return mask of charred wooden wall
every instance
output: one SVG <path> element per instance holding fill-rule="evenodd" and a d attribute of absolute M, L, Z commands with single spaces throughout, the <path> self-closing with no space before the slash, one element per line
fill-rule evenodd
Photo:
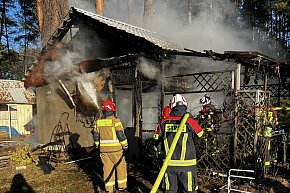
<path fill-rule="evenodd" d="M 37 108 L 38 128 L 39 142 L 44 144 L 50 142 L 51 136 L 54 129 L 59 126 L 64 130 L 68 130 L 74 133 L 79 134 L 79 138 L 77 142 L 80 146 L 84 147 L 88 147 L 93 145 L 93 141 L 91 133 L 90 133 L 92 129 L 85 127 L 83 123 L 76 121 L 74 109 L 70 107 L 70 103 L 67 97 L 58 84 L 51 84 L 44 86 L 36 88 L 37 98 Z M 74 84 L 66 82 L 66 86 L 70 93 L 74 88 Z M 66 141 L 68 145 L 69 140 L 67 136 Z"/>

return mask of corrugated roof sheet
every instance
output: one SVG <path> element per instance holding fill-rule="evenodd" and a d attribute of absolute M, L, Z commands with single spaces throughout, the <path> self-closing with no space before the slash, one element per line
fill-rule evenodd
<path fill-rule="evenodd" d="M 102 23 L 115 28 L 126 32 L 136 36 L 139 37 L 143 38 L 157 46 L 165 50 L 172 51 L 181 51 L 182 49 L 178 47 L 175 43 L 171 42 L 169 38 L 160 34 L 135 26 L 119 21 L 115 20 L 96 14 L 74 7 L 73 8 L 74 10 L 85 15 L 90 17 Z"/>
<path fill-rule="evenodd" d="M 28 101 L 23 93 L 24 89 L 23 91 L 23 88 L 9 88 L 7 89 L 11 96 L 12 96 L 13 100 L 17 102 L 18 103 L 28 103 Z"/>
<path fill-rule="evenodd" d="M 35 103 L 35 94 L 26 90 L 24 87 L 24 83 L 20 81 L 16 80 L 0 80 L 0 104 L 16 103 L 19 104 L 30 104 Z"/>

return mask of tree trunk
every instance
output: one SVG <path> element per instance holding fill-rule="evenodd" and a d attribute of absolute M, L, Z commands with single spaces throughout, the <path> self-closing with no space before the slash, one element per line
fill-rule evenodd
<path fill-rule="evenodd" d="M 43 21 L 43 13 L 42 4 L 42 0 L 36 0 L 37 6 L 37 12 L 39 27 L 39 32 L 42 33 Z"/>
<path fill-rule="evenodd" d="M 6 39 L 6 43 L 7 53 L 11 52 L 10 51 L 9 42 L 8 27 L 7 22 L 7 18 L 6 18 L 7 16 L 5 12 L 4 13 L 5 16 L 4 17 L 5 34 Z M 3 2 L 3 10 L 6 11 L 6 7 L 5 0 Z M 11 65 L 11 61 L 9 56 L 9 61 Z"/>
<path fill-rule="evenodd" d="M 61 24 L 62 20 L 68 12 L 69 8 L 69 1 L 67 0 L 51 0 L 47 1 L 37 0 L 37 10 L 39 15 L 38 16 L 38 20 L 41 34 L 42 42 L 42 47 L 44 47 L 47 43 L 49 39 L 53 34 L 59 26 Z"/>
<path fill-rule="evenodd" d="M 147 28 L 149 27 L 150 29 L 149 22 L 150 24 L 150 19 L 151 19 L 154 13 L 153 4 L 153 0 L 145 0 L 144 3 L 144 10 L 143 23 L 143 27 Z"/>
<path fill-rule="evenodd" d="M 5 0 L 3 0 L 2 3 L 2 8 L 1 12 L 2 10 L 1 17 L 1 21 L 2 19 L 1 23 L 0 36 L 0 44 L 2 45 L 1 41 L 2 43 L 2 38 L 4 29 L 4 25 L 5 11 L 6 10 L 5 5 Z"/>
<path fill-rule="evenodd" d="M 104 0 L 96 0 L 96 10 L 97 14 L 102 15 L 104 15 Z"/>

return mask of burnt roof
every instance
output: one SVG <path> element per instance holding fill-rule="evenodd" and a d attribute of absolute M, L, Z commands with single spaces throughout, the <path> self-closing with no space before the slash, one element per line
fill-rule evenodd
<path fill-rule="evenodd" d="M 163 35 L 135 26 L 119 21 L 112 19 L 93 13 L 84 10 L 79 8 L 73 7 L 72 6 L 73 13 L 78 14 L 82 14 L 91 18 L 95 20 L 95 24 L 97 25 L 101 23 L 106 25 L 117 32 L 119 31 L 123 31 L 127 33 L 146 40 L 159 47 L 165 50 L 170 51 L 177 51 L 182 50 L 175 43 L 171 42 L 169 38 Z"/>
<path fill-rule="evenodd" d="M 136 46 L 143 47 L 152 52 L 164 56 L 169 52 L 178 52 L 183 50 L 176 44 L 171 41 L 170 42 L 170 38 L 160 34 L 132 25 L 119 21 L 102 16 L 98 14 L 92 13 L 76 7 L 71 7 L 68 13 L 64 18 L 61 24 L 54 33 L 43 48 L 42 53 L 49 49 L 55 43 L 61 40 L 72 26 L 77 24 L 77 20 L 81 19 L 83 21 L 88 24 L 98 28 L 98 29 L 103 30 L 111 34 L 117 35 L 121 38 L 135 44 Z"/>
<path fill-rule="evenodd" d="M 287 63 L 281 62 L 275 59 L 256 51 L 224 51 L 224 53 L 218 53 L 211 50 L 204 50 L 204 52 L 199 52 L 185 48 L 185 51 L 181 52 L 177 52 L 171 53 L 177 55 L 192 56 L 201 57 L 212 58 L 213 60 L 222 61 L 226 60 L 230 61 L 234 61 L 236 63 L 240 63 L 241 65 L 254 68 L 265 67 L 266 67 L 273 70 L 268 73 L 273 74 L 278 74 L 278 77 L 280 72 L 279 68 L 283 69 L 287 69 L 289 65 Z"/>
<path fill-rule="evenodd" d="M 64 19 L 62 23 L 52 36 L 43 50 L 44 51 L 48 49 L 55 43 L 61 40 L 70 28 L 75 24 L 76 19 L 80 19 L 90 24 L 108 32 L 119 35 L 119 37 L 131 42 L 134 42 L 136 46 L 147 47 L 147 49 L 157 54 L 165 56 L 170 55 L 184 55 L 202 57 L 208 57 L 217 60 L 233 59 L 237 62 L 239 62 L 243 65 L 250 65 L 256 66 L 258 60 L 260 65 L 274 66 L 276 67 L 279 65 L 285 65 L 285 63 L 280 62 L 274 59 L 259 52 L 253 51 L 226 51 L 223 53 L 218 53 L 211 50 L 204 50 L 204 52 L 198 52 L 190 49 L 184 48 L 180 48 L 177 44 L 172 42 L 169 37 L 135 26 L 116 20 L 112 19 L 93 13 L 84 10 L 76 7 L 71 7 L 71 8 L 68 14 Z"/>
<path fill-rule="evenodd" d="M 37 65 L 30 68 L 28 74 L 25 75 L 24 83 L 26 87 L 33 85 L 40 85 L 45 84 L 44 77 L 45 79 L 45 74 L 43 70 L 46 57 L 46 55 L 52 55 L 48 53 L 55 50 L 56 45 L 62 40 L 69 30 L 71 28 L 77 26 L 80 20 L 86 24 L 95 27 L 99 30 L 105 31 L 108 36 L 112 34 L 129 42 L 145 50 L 155 58 L 159 59 L 164 57 L 171 56 L 166 54 L 172 52 L 177 52 L 182 51 L 175 44 L 170 41 L 168 37 L 159 34 L 151 31 L 115 20 L 96 14 L 74 7 L 72 7 L 64 18 L 62 22 L 50 38 L 46 44 L 43 48 L 39 56 L 39 61 L 37 61 Z M 104 63 L 108 63 L 117 61 L 111 58 L 105 60 L 108 58 L 103 58 L 100 60 L 104 60 Z M 131 58 L 129 52 L 127 57 Z"/>

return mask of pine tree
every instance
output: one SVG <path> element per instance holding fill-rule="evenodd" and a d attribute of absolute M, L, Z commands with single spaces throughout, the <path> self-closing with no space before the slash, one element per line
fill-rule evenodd
<path fill-rule="evenodd" d="M 0 78 L 6 79 L 10 79 L 14 77 L 12 77 L 13 69 L 15 68 L 14 63 L 15 59 L 17 58 L 17 54 L 12 46 L 13 38 L 16 32 L 17 23 L 15 19 L 12 15 L 15 8 L 14 1 L 12 0 L 3 0 L 0 4 L 0 14 L 1 18 L 0 19 L 1 23 L 0 30 L 0 53 L 1 51 L 0 60 Z"/>
<path fill-rule="evenodd" d="M 37 23 L 36 5 L 35 2 L 33 4 L 31 0 L 18 0 L 20 5 L 20 13 L 18 14 L 19 22 L 19 30 L 18 34 L 15 38 L 15 41 L 20 43 L 22 49 L 21 53 L 22 57 L 21 56 L 22 64 L 22 70 L 25 74 L 27 71 L 27 66 L 32 64 L 31 58 L 35 58 L 37 56 L 30 55 L 31 53 L 36 54 L 33 52 L 28 52 L 28 49 L 37 49 L 38 45 L 39 37 L 39 33 Z"/>

